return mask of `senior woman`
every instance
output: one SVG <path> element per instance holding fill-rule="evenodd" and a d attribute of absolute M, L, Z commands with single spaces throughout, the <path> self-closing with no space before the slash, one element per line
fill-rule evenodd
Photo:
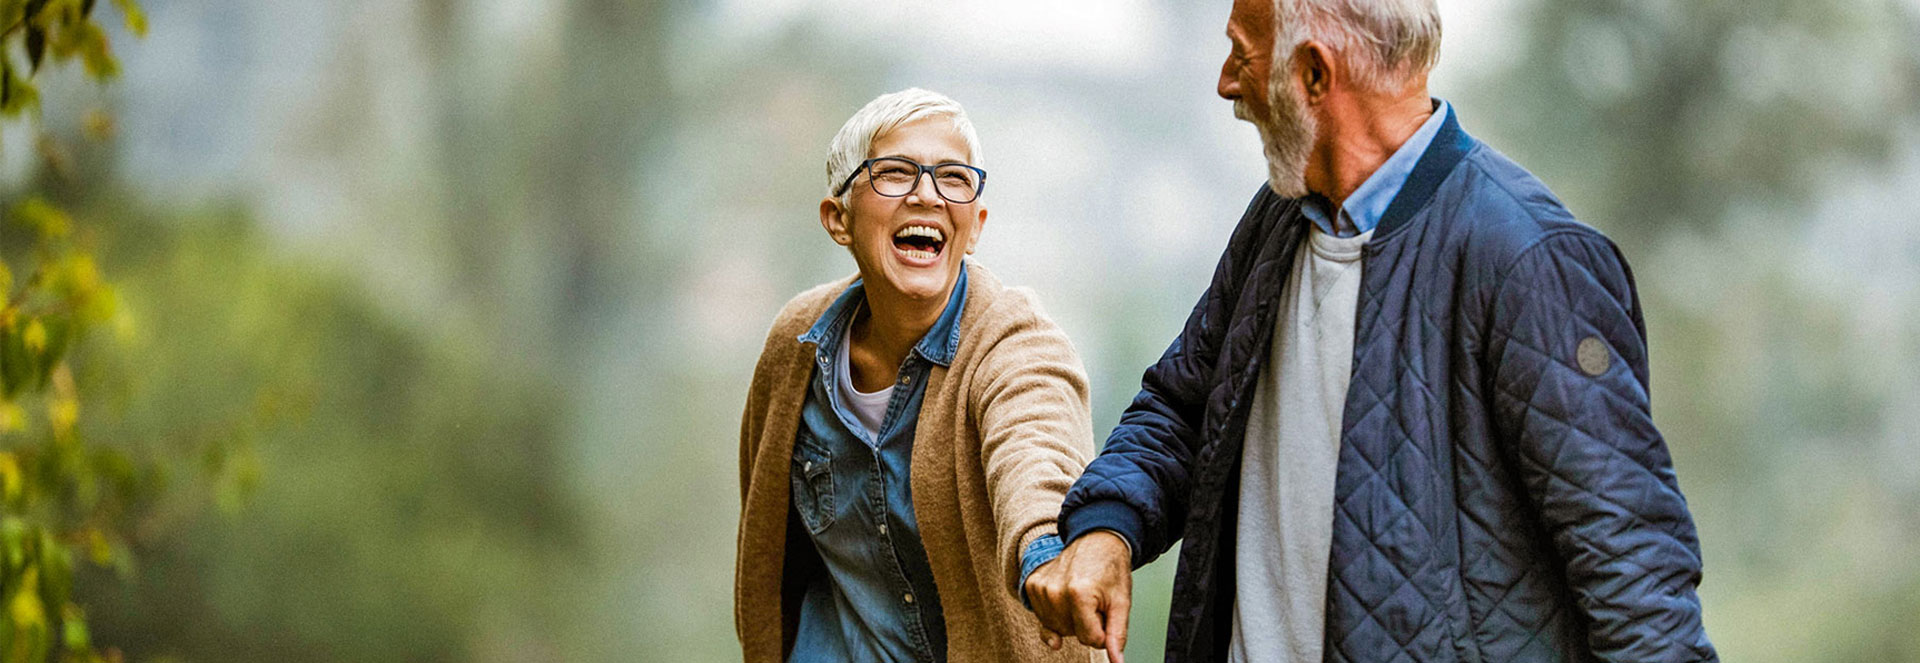
<path fill-rule="evenodd" d="M 878 97 L 855 114 L 833 138 L 827 163 L 829 194 L 819 205 L 821 224 L 833 241 L 849 249 L 859 273 L 803 292 L 779 311 L 757 364 L 743 416 L 739 467 L 742 499 L 734 593 L 736 625 L 747 663 L 832 661 L 917 662 L 1086 661 L 1100 654 L 1078 646 L 1057 652 L 1041 644 L 1041 626 L 1019 599 L 1024 574 L 1059 551 L 1054 522 L 1065 493 L 1093 454 L 1088 388 L 1083 368 L 1068 340 L 1025 289 L 1008 288 L 970 258 L 988 215 L 981 198 L 986 183 L 977 136 L 962 107 L 940 94 L 911 89 Z"/>

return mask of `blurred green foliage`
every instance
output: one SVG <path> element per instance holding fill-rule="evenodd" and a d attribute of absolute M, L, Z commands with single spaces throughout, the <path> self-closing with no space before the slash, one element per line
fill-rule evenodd
<path fill-rule="evenodd" d="M 189 147 L 252 134 L 260 152 L 229 190 L 154 200 L 178 182 L 128 181 L 135 137 L 115 138 L 116 116 L 60 103 L 59 62 L 77 78 L 140 68 L 138 54 L 119 64 L 90 17 L 119 9 L 136 35 L 145 19 L 116 2 L 0 0 L 10 155 L 32 154 L 28 175 L 0 185 L 0 252 L 16 295 L 47 273 L 15 339 L 28 374 L 1 416 L 0 504 L 9 518 L 50 527 L 51 543 L 22 534 L 21 565 L 6 566 L 0 623 L 10 618 L 30 553 L 67 566 L 32 578 L 45 628 L 5 639 L 56 656 L 65 638 L 86 636 L 140 661 L 415 661 L 734 660 L 729 613 L 738 403 L 771 312 L 789 294 L 852 269 L 812 219 L 825 143 L 846 116 L 878 92 L 916 84 L 956 95 L 974 111 L 1001 185 L 981 259 L 1035 287 L 1084 350 L 1095 379 L 1096 430 L 1107 430 L 1198 294 L 1237 209 L 1262 173 L 1219 165 L 1259 154 L 1250 128 L 1201 122 L 1228 110 L 1209 95 L 1224 46 L 1225 4 L 1121 3 L 1112 15 L 1158 20 L 1152 31 L 1092 21 L 1154 55 L 1120 68 L 1025 53 L 1018 38 L 954 48 L 966 20 L 878 26 L 850 19 L 848 5 L 596 1 L 199 4 L 151 0 L 156 42 L 198 27 L 165 65 L 194 71 L 153 85 L 239 91 L 188 112 L 132 94 L 98 102 Z M 1920 603 L 1920 486 L 1899 476 L 1903 368 L 1920 359 L 1914 292 L 1807 276 L 1812 220 L 1840 179 L 1879 172 L 1915 143 L 1920 53 L 1912 7 L 1893 1 L 1522 2 L 1498 28 L 1511 47 L 1475 66 L 1468 85 L 1434 91 L 1457 104 L 1467 129 L 1539 174 L 1579 216 L 1620 241 L 1636 269 L 1651 328 L 1655 409 L 1704 535 L 1708 629 L 1729 661 L 1920 661 L 1920 635 L 1904 624 Z M 1175 553 L 1138 573 L 1132 658 L 1157 660 Z M 59 486 L 57 514 L 21 508 L 14 487 Z M 1122 161 L 1141 169 L 1040 182 L 1019 179 Z M 1865 223 L 1896 241 L 1911 212 L 1882 209 Z M 305 47 L 317 64 L 292 76 L 261 64 Z M 285 200 L 318 200 L 320 221 L 281 218 Z M 80 307 L 60 303 L 72 283 L 98 286 Z M 263 88 L 198 86 L 227 78 L 268 81 Z M 1172 189 L 1175 207 L 1146 206 L 1156 188 Z"/>
<path fill-rule="evenodd" d="M 162 463 L 94 439 L 83 421 L 83 389 L 76 377 L 76 347 L 85 344 L 89 331 L 112 324 L 124 330 L 130 319 L 117 312 L 116 294 L 95 262 L 91 231 L 42 197 L 30 196 L 2 211 L 10 225 L 0 229 L 0 603 L 0 660 L 15 663 L 55 660 L 75 663 L 121 659 L 118 649 L 96 649 L 84 603 L 75 597 L 76 565 L 91 564 L 127 577 L 133 568 L 128 550 L 165 478 Z M 99 81 L 113 77 L 118 69 L 90 0 L 9 0 L 0 3 L 0 120 L 30 114 L 38 121 L 39 97 L 33 78 L 46 62 L 82 61 L 89 76 Z M 134 32 L 144 31 L 144 19 L 133 0 L 121 0 L 118 4 Z M 27 57 L 24 69 L 13 61 L 15 46 Z"/>
<path fill-rule="evenodd" d="M 79 432 L 112 457 L 134 459 L 139 513 L 112 541 L 117 566 L 73 570 L 71 604 L 86 606 L 91 632 L 132 660 L 299 661 L 382 660 L 433 661 L 563 659 L 550 645 L 568 630 L 568 591 L 579 586 L 581 525 L 557 450 L 562 393 L 537 365 L 501 339 L 416 324 L 377 303 L 361 282 L 335 268 L 293 255 L 263 236 L 251 214 L 232 206 L 164 212 L 128 193 L 116 180 L 113 144 L 49 139 L 65 157 L 62 170 L 43 162 L 19 191 L 0 190 L 0 199 L 25 199 L 26 219 L 0 246 L 13 247 L 28 228 L 56 227 L 86 218 L 84 264 L 112 265 L 118 309 L 99 326 L 109 331 L 68 342 Z"/>
<path fill-rule="evenodd" d="M 495 644 L 508 653 L 563 627 L 563 588 L 572 586 L 580 526 L 555 453 L 557 390 L 529 373 L 516 371 L 510 349 L 432 334 L 399 322 L 352 280 L 274 250 L 244 212 L 223 208 L 177 215 L 144 213 L 107 200 L 79 205 L 115 222 L 101 254 L 119 268 L 127 298 L 140 304 L 144 330 L 166 330 L 164 340 L 143 334 L 140 350 L 119 358 L 129 384 L 111 405 L 113 435 L 247 435 L 249 442 L 229 460 L 260 480 L 233 517 L 185 509 L 172 514 L 174 535 L 142 546 L 143 571 L 128 582 L 87 587 L 101 631 L 133 655 L 174 655 L 197 661 L 415 661 L 512 660 L 475 649 Z M 281 424 L 232 430 L 219 413 L 238 410 Z"/>

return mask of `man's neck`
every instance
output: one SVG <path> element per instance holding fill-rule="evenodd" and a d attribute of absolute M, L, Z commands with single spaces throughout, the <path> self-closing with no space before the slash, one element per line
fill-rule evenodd
<path fill-rule="evenodd" d="M 1316 147 L 1307 174 L 1309 189 L 1329 199 L 1335 211 L 1430 118 L 1433 109 L 1423 84 L 1415 92 L 1399 94 L 1392 98 L 1373 95 L 1351 95 L 1330 102 L 1321 119 L 1321 143 Z"/>

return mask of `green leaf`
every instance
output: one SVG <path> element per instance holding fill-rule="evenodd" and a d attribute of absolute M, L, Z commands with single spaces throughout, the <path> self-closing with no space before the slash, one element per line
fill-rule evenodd
<path fill-rule="evenodd" d="M 63 609 L 62 621 L 63 641 L 66 648 L 70 650 L 85 650 L 91 647 L 90 638 L 84 614 L 77 605 L 69 603 Z"/>
<path fill-rule="evenodd" d="M 15 207 L 12 216 L 19 223 L 37 232 L 41 237 L 51 239 L 66 237 L 71 231 L 73 221 L 63 210 L 36 196 L 29 198 Z"/>
<path fill-rule="evenodd" d="M 137 37 L 144 37 L 147 30 L 147 22 L 143 11 L 135 0 L 115 0 L 116 6 L 123 12 L 128 30 Z"/>
<path fill-rule="evenodd" d="M 34 318 L 29 320 L 23 332 L 23 341 L 29 351 L 35 353 L 39 353 L 47 349 L 48 339 L 48 333 L 45 325 L 40 319 Z"/>
<path fill-rule="evenodd" d="M 4 553 L 5 566 L 9 569 L 16 569 L 24 564 L 26 557 L 26 546 L 27 526 L 24 520 L 16 516 L 10 516 L 0 519 L 0 552 Z"/>
<path fill-rule="evenodd" d="M 31 359 L 19 334 L 6 329 L 0 329 L 0 399 L 11 400 L 31 379 Z"/>
<path fill-rule="evenodd" d="M 45 625 L 45 610 L 39 595 L 38 571 L 30 567 L 23 576 L 20 589 L 16 590 L 7 606 L 8 617 L 17 627 L 30 628 Z"/>
<path fill-rule="evenodd" d="M 30 79 L 18 75 L 8 67 L 0 66 L 0 115 L 17 116 L 23 111 L 36 105 L 38 99 L 37 90 Z"/>
<path fill-rule="evenodd" d="M 113 54 L 107 37 L 97 23 L 88 22 L 80 24 L 77 30 L 83 63 L 89 74 L 96 79 L 107 79 L 118 75 L 119 69 L 118 61 Z M 132 18 L 135 15 L 129 14 L 129 28 L 137 34 L 144 33 L 144 19 L 141 19 L 140 29 L 134 30 Z"/>

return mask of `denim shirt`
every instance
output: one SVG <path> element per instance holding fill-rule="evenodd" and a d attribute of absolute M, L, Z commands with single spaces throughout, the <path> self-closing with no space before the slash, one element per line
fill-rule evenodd
<path fill-rule="evenodd" d="M 932 365 L 949 366 L 957 349 L 966 284 L 964 264 L 943 314 L 904 359 L 879 431 L 869 432 L 839 396 L 836 357 L 851 322 L 865 300 L 862 281 L 852 283 L 799 341 L 816 345 L 816 368 L 804 404 L 792 460 L 792 502 L 827 572 L 807 581 L 791 662 L 945 661 L 946 635 L 939 599 L 911 501 L 910 462 L 918 414 Z"/>

